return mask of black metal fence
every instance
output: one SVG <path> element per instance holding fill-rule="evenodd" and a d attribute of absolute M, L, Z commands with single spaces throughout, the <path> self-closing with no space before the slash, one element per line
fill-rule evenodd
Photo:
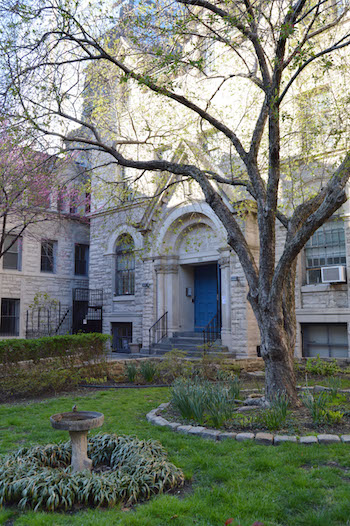
<path fill-rule="evenodd" d="M 31 307 L 26 313 L 26 338 L 38 338 L 48 336 L 53 336 L 67 334 L 71 334 L 72 322 L 72 311 L 71 307 L 62 305 L 60 302 L 57 304 L 46 306 Z"/>

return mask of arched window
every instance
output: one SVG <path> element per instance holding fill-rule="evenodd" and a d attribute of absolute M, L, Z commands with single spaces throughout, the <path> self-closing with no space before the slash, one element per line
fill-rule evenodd
<path fill-rule="evenodd" d="M 133 251 L 134 251 L 134 242 L 132 238 L 129 234 L 123 234 L 118 237 L 116 245 L 116 265 L 115 288 L 115 295 L 133 295 L 135 288 L 135 259 Z"/>

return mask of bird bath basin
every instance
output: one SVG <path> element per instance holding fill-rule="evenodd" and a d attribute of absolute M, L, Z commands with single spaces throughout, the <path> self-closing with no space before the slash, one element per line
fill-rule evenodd
<path fill-rule="evenodd" d="M 73 472 L 79 472 L 87 469 L 91 471 L 92 462 L 87 456 L 87 435 L 89 430 L 102 426 L 104 419 L 104 415 L 98 412 L 84 411 L 77 411 L 76 406 L 74 406 L 72 412 L 59 413 L 51 416 L 50 419 L 51 424 L 54 429 L 65 430 L 69 432 L 72 446 L 72 458 L 71 463 Z"/>

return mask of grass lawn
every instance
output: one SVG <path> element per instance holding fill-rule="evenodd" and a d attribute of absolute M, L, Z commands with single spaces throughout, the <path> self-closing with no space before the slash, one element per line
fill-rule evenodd
<path fill-rule="evenodd" d="M 0 406 L 0 453 L 10 452 L 24 445 L 42 444 L 67 440 L 68 433 L 52 430 L 49 421 L 49 415 L 62 411 L 69 411 L 75 402 L 80 410 L 95 410 L 105 413 L 105 423 L 101 431 L 136 435 L 140 438 L 151 438 L 160 440 L 169 453 L 170 460 L 184 471 L 186 479 L 191 482 L 191 487 L 178 495 L 161 495 L 131 509 L 118 507 L 112 509 L 84 510 L 73 513 L 20 513 L 13 508 L 0 510 L 0 524 L 20 526 L 59 526 L 63 525 L 92 526 L 128 525 L 133 526 L 188 526 L 193 524 L 200 526 L 224 526 L 226 519 L 235 518 L 233 525 L 250 526 L 255 521 L 261 521 L 267 526 L 350 526 L 350 445 L 337 444 L 329 446 L 303 446 L 292 444 L 270 447 L 232 441 L 214 442 L 178 434 L 166 429 L 154 427 L 146 422 L 145 416 L 148 411 L 168 399 L 169 391 L 163 388 L 100 391 L 83 396 L 57 398 L 34 403 Z"/>

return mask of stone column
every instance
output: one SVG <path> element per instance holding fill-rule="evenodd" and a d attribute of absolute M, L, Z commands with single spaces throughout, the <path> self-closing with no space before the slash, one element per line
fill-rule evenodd
<path fill-rule="evenodd" d="M 168 311 L 168 332 L 170 336 L 179 329 L 179 282 L 178 269 L 179 271 L 178 257 L 174 257 L 169 258 L 164 268 L 165 275 L 164 276 L 165 304 L 165 310 Z"/>
<path fill-rule="evenodd" d="M 221 252 L 219 263 L 221 271 L 221 339 L 223 345 L 228 347 L 229 351 L 232 351 L 231 317 L 231 292 L 230 269 L 230 252 L 226 250 Z"/>
<path fill-rule="evenodd" d="M 156 274 L 156 318 L 154 321 L 164 314 L 166 310 L 165 305 L 165 287 L 164 283 L 165 279 L 165 266 L 161 260 L 156 263 L 154 267 Z"/>
<path fill-rule="evenodd" d="M 88 431 L 70 431 L 70 435 L 72 448 L 72 456 L 71 463 L 73 472 L 78 472 L 82 471 L 86 469 L 91 471 L 92 465 L 92 460 L 87 457 L 87 439 Z"/>

